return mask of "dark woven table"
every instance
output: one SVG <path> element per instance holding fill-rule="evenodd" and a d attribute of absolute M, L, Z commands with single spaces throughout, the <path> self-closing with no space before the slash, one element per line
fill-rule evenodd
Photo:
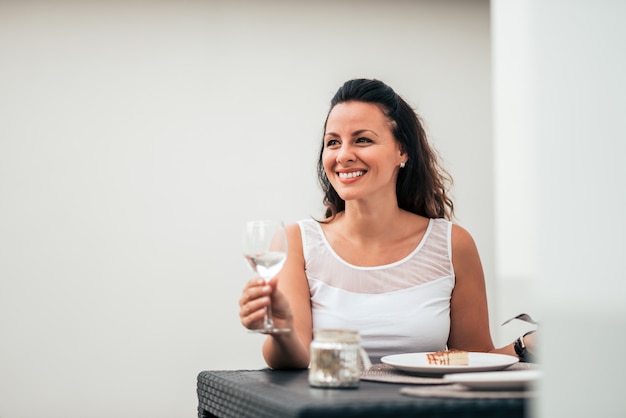
<path fill-rule="evenodd" d="M 265 417 L 269 418 L 292 417 L 412 417 L 476 417 L 485 418 L 494 417 L 523 418 L 528 414 L 528 400 L 520 399 L 461 399 L 413 397 L 400 394 L 400 388 L 407 385 L 362 381 L 358 389 L 325 389 L 313 388 L 308 385 L 308 370 L 287 371 L 255 370 L 231 371 L 202 371 L 197 378 L 198 414 L 199 418 L 214 417 Z"/>

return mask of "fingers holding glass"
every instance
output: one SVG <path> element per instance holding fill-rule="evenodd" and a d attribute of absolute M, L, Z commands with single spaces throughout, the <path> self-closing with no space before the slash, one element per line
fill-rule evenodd
<path fill-rule="evenodd" d="M 253 330 L 261 328 L 264 322 L 264 317 L 267 305 L 270 304 L 271 287 L 267 286 L 263 279 L 255 279 L 249 283 L 243 291 L 239 303 L 240 309 L 239 314 L 242 325 L 247 328 Z"/>

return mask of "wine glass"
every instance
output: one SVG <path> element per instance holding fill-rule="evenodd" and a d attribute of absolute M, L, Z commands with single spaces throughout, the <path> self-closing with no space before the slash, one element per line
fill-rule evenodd
<path fill-rule="evenodd" d="M 243 252 L 245 257 L 253 271 L 257 273 L 268 283 L 281 269 L 286 259 L 287 253 L 287 239 L 285 229 L 282 221 L 276 220 L 259 220 L 246 222 L 243 239 Z M 267 305 L 263 328 L 250 331 L 260 333 L 269 334 L 289 332 L 289 328 L 280 328 L 276 327 L 272 319 L 271 305 Z"/>

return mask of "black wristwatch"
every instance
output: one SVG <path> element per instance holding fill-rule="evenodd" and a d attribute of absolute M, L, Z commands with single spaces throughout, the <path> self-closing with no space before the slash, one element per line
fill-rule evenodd
<path fill-rule="evenodd" d="M 515 340 L 514 345 L 514 349 L 520 360 L 520 362 L 525 362 L 534 363 L 534 356 L 528 352 L 523 339 L 526 336 L 536 332 L 533 330 L 526 333 L 522 336 Z"/>

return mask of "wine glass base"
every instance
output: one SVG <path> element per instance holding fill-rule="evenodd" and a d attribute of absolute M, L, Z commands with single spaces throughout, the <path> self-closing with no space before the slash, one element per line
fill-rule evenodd
<path fill-rule="evenodd" d="M 274 334 L 287 333 L 291 332 L 291 329 L 286 328 L 268 327 L 267 328 L 263 328 L 254 330 L 249 330 L 249 332 L 253 333 L 270 334 Z"/>

